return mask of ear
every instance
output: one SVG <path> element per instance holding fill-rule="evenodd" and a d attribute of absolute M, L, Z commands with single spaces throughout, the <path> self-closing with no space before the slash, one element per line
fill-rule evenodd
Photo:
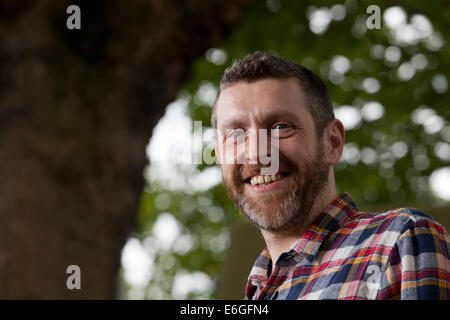
<path fill-rule="evenodd" d="M 324 136 L 323 134 L 326 156 L 329 164 L 333 166 L 337 164 L 341 158 L 345 141 L 345 130 L 343 125 L 341 121 L 337 119 L 334 119 L 328 124 L 324 131 Z"/>

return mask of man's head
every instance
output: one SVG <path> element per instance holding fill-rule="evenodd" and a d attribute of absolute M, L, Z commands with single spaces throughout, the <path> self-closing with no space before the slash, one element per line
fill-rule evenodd
<path fill-rule="evenodd" d="M 310 70 L 287 59 L 262 52 L 255 52 L 236 62 L 230 67 L 226 69 L 220 83 L 220 87 L 213 106 L 211 121 L 213 128 L 217 128 L 217 121 L 216 114 L 217 102 L 220 97 L 222 91 L 236 83 L 244 81 L 249 83 L 268 78 L 284 80 L 287 79 L 294 79 L 298 81 L 298 84 L 303 91 L 307 100 L 307 107 L 314 120 L 317 132 L 320 135 L 327 123 L 335 118 L 331 102 L 326 87 L 321 79 Z"/>
<path fill-rule="evenodd" d="M 288 60 L 265 53 L 256 52 L 235 63 L 225 71 L 213 109 L 212 123 L 220 133 L 216 145 L 216 154 L 221 162 L 224 185 L 228 194 L 242 213 L 259 228 L 273 232 L 281 232 L 288 231 L 303 223 L 319 200 L 328 199 L 331 192 L 335 193 L 334 179 L 332 167 L 338 162 L 342 152 L 344 133 L 342 124 L 335 118 L 325 85 L 317 76 L 307 69 Z M 278 138 L 279 164 L 278 175 L 260 177 L 260 170 L 263 166 L 258 156 L 260 149 L 257 131 L 265 128 L 269 134 L 276 134 Z M 235 159 L 245 158 L 244 164 L 229 164 L 222 161 L 227 153 L 233 154 Z M 246 132 L 236 140 L 237 132 Z M 235 144 L 244 144 L 246 148 L 240 148 Z"/>

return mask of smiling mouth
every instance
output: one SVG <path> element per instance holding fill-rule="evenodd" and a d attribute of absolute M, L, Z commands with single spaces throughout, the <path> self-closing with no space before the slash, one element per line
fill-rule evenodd
<path fill-rule="evenodd" d="M 245 180 L 245 183 L 249 184 L 256 187 L 260 186 L 264 186 L 270 184 L 283 178 L 290 174 L 288 173 L 277 173 L 279 174 L 267 175 L 257 175 L 249 178 Z"/>

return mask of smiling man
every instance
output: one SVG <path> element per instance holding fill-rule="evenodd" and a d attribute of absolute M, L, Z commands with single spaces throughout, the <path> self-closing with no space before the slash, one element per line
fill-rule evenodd
<path fill-rule="evenodd" d="M 345 135 L 342 123 L 334 117 L 333 108 L 324 83 L 311 71 L 286 59 L 260 52 L 256 52 L 233 64 L 223 75 L 213 109 L 212 124 L 218 131 L 215 149 L 222 171 L 223 183 L 229 196 L 243 215 L 256 227 L 260 229 L 267 245 L 256 260 L 246 286 L 245 299 L 448 299 L 450 295 L 450 268 L 449 255 L 450 239 L 445 229 L 433 219 L 416 209 L 398 209 L 378 214 L 359 212 L 349 194 L 337 195 L 333 168 L 342 156 Z M 270 165 L 261 160 L 261 150 L 267 150 L 267 158 L 277 162 L 277 171 L 270 174 L 261 173 Z M 267 145 L 262 148 L 260 131 L 268 133 Z"/>

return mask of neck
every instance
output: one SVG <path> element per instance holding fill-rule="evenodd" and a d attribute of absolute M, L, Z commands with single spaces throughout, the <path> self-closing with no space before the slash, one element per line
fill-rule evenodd
<path fill-rule="evenodd" d="M 269 251 L 271 258 L 272 262 L 272 266 L 274 266 L 280 255 L 284 252 L 288 251 L 289 249 L 295 242 L 298 239 L 299 235 L 295 234 L 279 232 L 279 233 L 270 232 L 266 230 L 260 230 L 263 236 Z M 306 229 L 302 229 L 302 234 Z"/>
<path fill-rule="evenodd" d="M 331 191 L 317 196 L 316 200 L 306 220 L 300 225 L 295 227 L 295 229 L 281 232 L 272 232 L 261 229 L 261 231 L 269 251 L 273 266 L 275 265 L 279 257 L 282 253 L 287 252 L 303 233 L 307 230 L 312 223 L 328 206 L 337 196 L 335 189 Z"/>

